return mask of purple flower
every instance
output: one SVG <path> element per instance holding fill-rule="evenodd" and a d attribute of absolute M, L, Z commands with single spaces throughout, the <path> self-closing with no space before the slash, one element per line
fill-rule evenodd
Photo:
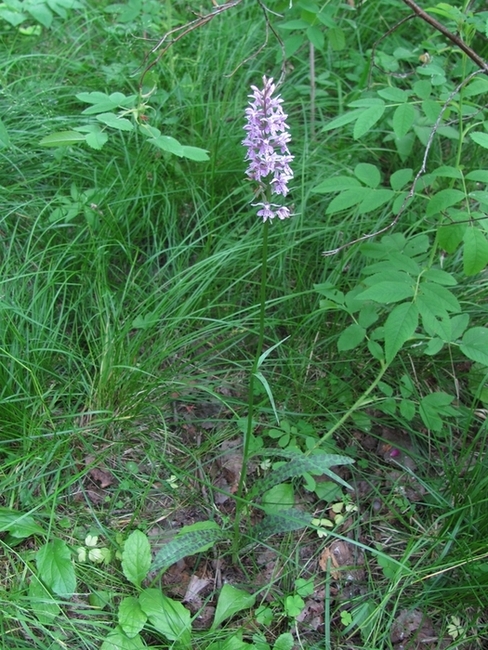
<path fill-rule="evenodd" d="M 257 213 L 264 221 L 277 217 L 282 220 L 291 216 L 288 208 L 273 204 L 266 200 L 269 194 L 286 196 L 289 190 L 288 183 L 293 177 L 293 172 L 290 168 L 290 164 L 294 157 L 290 153 L 287 145 L 291 138 L 286 121 L 287 115 L 283 112 L 282 105 L 283 101 L 280 96 L 272 97 L 275 87 L 272 78 L 263 77 L 263 90 L 259 90 L 256 86 L 252 86 L 253 92 L 249 106 L 246 110 L 247 124 L 243 127 L 247 132 L 247 137 L 241 142 L 247 149 L 246 160 L 250 161 L 246 173 L 249 179 L 258 182 L 258 192 L 263 198 L 263 202 L 254 205 L 263 206 Z"/>

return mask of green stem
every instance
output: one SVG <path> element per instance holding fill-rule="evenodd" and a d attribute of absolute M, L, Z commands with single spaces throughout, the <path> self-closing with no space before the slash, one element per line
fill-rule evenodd
<path fill-rule="evenodd" d="M 260 303 L 258 339 L 257 348 L 249 379 L 248 410 L 247 424 L 244 436 L 242 459 L 242 465 L 239 482 L 236 495 L 236 509 L 234 525 L 234 536 L 233 545 L 234 555 L 237 551 L 239 540 L 239 530 L 240 518 L 243 509 L 246 504 L 243 498 L 243 494 L 247 473 L 247 467 L 249 454 L 250 442 L 253 430 L 254 400 L 254 387 L 257 371 L 259 366 L 264 344 L 264 333 L 267 277 L 267 259 L 269 219 L 263 225 L 262 259 L 261 266 Z"/>
<path fill-rule="evenodd" d="M 329 439 L 347 420 L 356 410 L 364 406 L 367 398 L 379 383 L 390 365 L 381 360 L 381 366 L 380 371 L 374 381 L 370 385 L 355 402 L 343 415 L 320 439 L 307 453 L 309 453 Z"/>

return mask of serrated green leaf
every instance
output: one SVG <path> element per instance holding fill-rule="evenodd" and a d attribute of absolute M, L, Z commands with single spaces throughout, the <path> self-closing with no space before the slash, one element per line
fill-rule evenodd
<path fill-rule="evenodd" d="M 59 596 L 68 598 L 72 596 L 76 590 L 76 579 L 74 567 L 71 558 L 71 553 L 66 543 L 63 540 L 55 539 L 50 542 L 40 547 L 36 555 L 36 564 L 39 572 L 39 576 L 46 586 Z"/>
<path fill-rule="evenodd" d="M 122 569 L 125 577 L 133 584 L 138 587 L 146 576 L 151 565 L 151 551 L 149 542 L 147 536 L 139 530 L 135 530 L 129 536 L 125 542 L 122 554 Z"/>
<path fill-rule="evenodd" d="M 354 170 L 354 175 L 365 185 L 371 188 L 375 188 L 378 187 L 381 181 L 381 174 L 379 170 L 375 165 L 368 163 L 358 163 Z"/>
<path fill-rule="evenodd" d="M 236 613 L 245 609 L 249 609 L 255 604 L 255 596 L 243 590 L 236 588 L 229 584 L 224 584 L 219 595 L 218 599 L 213 623 L 210 630 L 216 629 L 222 622 L 236 614 Z"/>
<path fill-rule="evenodd" d="M 424 271 L 423 278 L 428 281 L 446 286 L 453 286 L 457 285 L 457 281 L 453 275 L 441 269 L 431 268 Z"/>
<path fill-rule="evenodd" d="M 359 324 L 353 323 L 342 332 L 338 340 L 337 345 L 339 352 L 351 350 L 359 346 L 365 338 L 366 334 L 366 330 L 361 326 Z"/>
<path fill-rule="evenodd" d="M 276 640 L 273 646 L 273 650 L 292 650 L 294 643 L 294 639 L 292 633 L 287 632 L 280 635 Z"/>
<path fill-rule="evenodd" d="M 442 431 L 443 425 L 443 421 L 442 417 L 454 416 L 458 414 L 457 410 L 450 406 L 455 397 L 441 391 L 427 394 L 421 401 L 419 408 L 419 413 L 426 427 L 431 430 L 437 432 Z"/>
<path fill-rule="evenodd" d="M 385 105 L 373 105 L 363 111 L 356 121 L 353 132 L 353 136 L 354 140 L 358 140 L 369 132 L 380 119 L 383 115 L 385 110 Z"/>
<path fill-rule="evenodd" d="M 459 190 L 453 189 L 445 189 L 438 192 L 432 197 L 427 205 L 426 214 L 428 216 L 432 216 L 440 213 L 444 211 L 448 208 L 467 198 L 466 197 L 465 193 Z"/>
<path fill-rule="evenodd" d="M 475 131 L 469 134 L 472 140 L 477 144 L 484 148 L 488 149 L 488 134 L 483 132 Z"/>
<path fill-rule="evenodd" d="M 444 224 L 437 230 L 438 242 L 440 248 L 450 254 L 455 252 L 462 241 L 467 228 L 467 223 L 453 223 L 451 224 Z M 469 219 L 469 215 L 466 214 L 466 218 Z"/>
<path fill-rule="evenodd" d="M 484 233 L 475 227 L 468 227 L 465 232 L 463 238 L 464 247 L 463 248 L 463 265 L 464 273 L 469 276 L 477 274 L 487 266 L 488 262 L 488 242 Z"/>
<path fill-rule="evenodd" d="M 128 637 L 118 625 L 114 630 L 111 631 L 101 645 L 100 650 L 144 650 L 146 646 L 139 635 L 132 638 Z"/>
<path fill-rule="evenodd" d="M 403 138 L 411 129 L 416 118 L 416 112 L 412 104 L 404 103 L 396 108 L 393 115 L 393 128 L 396 138 Z"/>
<path fill-rule="evenodd" d="M 210 548 L 223 537 L 222 529 L 214 522 L 209 521 L 205 521 L 189 526 L 183 527 L 173 540 L 164 545 L 157 554 L 151 566 L 151 571 L 165 570 L 181 559 L 187 556 L 206 551 Z"/>
<path fill-rule="evenodd" d="M 142 610 L 147 616 L 149 622 L 157 631 L 161 633 L 170 641 L 178 641 L 178 647 L 182 649 L 187 648 L 191 648 L 191 616 L 189 611 L 179 602 L 165 596 L 157 589 L 145 589 L 139 596 L 139 603 Z"/>
<path fill-rule="evenodd" d="M 346 41 L 345 34 L 342 28 L 335 26 L 329 28 L 326 33 L 328 40 L 333 51 L 337 51 L 338 52 L 344 50 L 346 46 Z"/>
<path fill-rule="evenodd" d="M 122 131 L 129 132 L 134 129 L 134 124 L 130 121 L 124 118 L 119 117 L 113 113 L 101 113 L 96 115 L 96 119 L 107 126 Z"/>
<path fill-rule="evenodd" d="M 340 191 L 359 188 L 361 187 L 361 185 L 356 178 L 348 176 L 333 176 L 335 177 L 328 178 L 324 180 L 318 185 L 311 190 L 313 192 L 326 194 L 327 193 L 334 193 Z"/>
<path fill-rule="evenodd" d="M 414 293 L 414 288 L 413 283 L 409 284 L 404 282 L 392 281 L 381 281 L 376 283 L 361 293 L 357 297 L 358 300 L 373 300 L 379 303 L 384 304 L 395 302 L 400 302 L 406 299 L 413 297 Z"/>
<path fill-rule="evenodd" d="M 147 615 L 142 610 L 138 599 L 130 595 L 129 597 L 123 598 L 119 605 L 118 614 L 118 621 L 120 626 L 129 639 L 135 637 L 143 628 L 147 620 Z"/>
<path fill-rule="evenodd" d="M 77 131 L 60 131 L 62 132 L 57 132 L 44 137 L 39 144 L 42 146 L 50 147 L 67 146 L 80 143 L 85 141 L 85 136 Z"/>
<path fill-rule="evenodd" d="M 469 329 L 464 333 L 460 347 L 462 353 L 471 360 L 482 364 L 488 367 L 488 329 L 483 327 L 474 327 Z"/>
<path fill-rule="evenodd" d="M 387 364 L 391 362 L 402 347 L 413 335 L 418 325 L 418 310 L 415 303 L 402 303 L 394 307 L 390 313 L 385 323 L 384 329 L 385 351 L 385 357 Z"/>
<path fill-rule="evenodd" d="M 448 312 L 437 307 L 436 306 L 433 310 L 430 301 L 423 296 L 419 295 L 416 302 L 421 316 L 424 328 L 429 336 L 438 337 L 444 342 L 450 342 L 452 339 L 452 331 L 450 318 Z"/>
<path fill-rule="evenodd" d="M 457 313 L 461 311 L 459 303 L 457 299 L 451 291 L 445 287 L 441 285 L 428 282 L 421 282 L 419 289 L 419 295 L 423 295 L 430 304 L 430 307 L 433 312 L 442 315 L 445 311 Z"/>

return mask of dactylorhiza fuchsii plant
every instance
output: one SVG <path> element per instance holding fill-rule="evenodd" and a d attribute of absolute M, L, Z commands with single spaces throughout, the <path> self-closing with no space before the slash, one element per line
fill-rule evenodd
<path fill-rule="evenodd" d="M 247 424 L 244 438 L 241 475 L 236 495 L 236 512 L 234 528 L 234 552 L 236 553 L 240 537 L 239 530 L 240 516 L 245 505 L 243 494 L 253 427 L 254 403 L 254 381 L 260 379 L 272 401 L 272 394 L 266 381 L 259 369 L 270 350 L 263 354 L 267 269 L 267 247 L 269 223 L 276 217 L 281 220 L 291 217 L 289 207 L 272 202 L 272 196 L 285 196 L 289 193 L 288 183 L 294 177 L 290 164 L 293 158 L 287 146 L 291 139 L 286 121 L 287 117 L 282 108 L 283 101 L 280 96 L 273 96 L 276 89 L 273 79 L 264 76 L 262 91 L 253 85 L 249 105 L 245 112 L 246 116 L 245 130 L 247 134 L 242 143 L 247 149 L 245 160 L 250 161 L 246 173 L 248 178 L 257 184 L 256 194 L 261 200 L 251 205 L 259 208 L 257 213 L 264 221 L 262 253 L 260 296 L 260 310 L 257 349 L 250 377 L 249 387 Z"/>

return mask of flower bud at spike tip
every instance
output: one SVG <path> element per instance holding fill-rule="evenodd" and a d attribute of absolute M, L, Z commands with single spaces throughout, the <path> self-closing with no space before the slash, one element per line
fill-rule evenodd
<path fill-rule="evenodd" d="M 294 157 L 290 154 L 287 144 L 291 139 L 286 122 L 287 115 L 283 111 L 282 105 L 283 101 L 280 96 L 273 97 L 275 86 L 272 78 L 263 77 L 263 89 L 259 90 L 256 86 L 252 86 L 253 94 L 249 95 L 251 99 L 245 112 L 247 121 L 244 128 L 248 136 L 241 142 L 247 149 L 245 160 L 249 161 L 249 165 L 246 171 L 248 178 L 258 183 L 258 194 L 262 195 L 263 201 L 253 204 L 260 207 L 257 213 L 265 221 L 276 217 L 282 220 L 291 216 L 290 210 L 286 207 L 271 203 L 267 200 L 270 195 L 279 195 L 286 196 L 289 190 L 288 183 L 293 177 L 293 172 L 290 168 L 290 164 Z"/>

